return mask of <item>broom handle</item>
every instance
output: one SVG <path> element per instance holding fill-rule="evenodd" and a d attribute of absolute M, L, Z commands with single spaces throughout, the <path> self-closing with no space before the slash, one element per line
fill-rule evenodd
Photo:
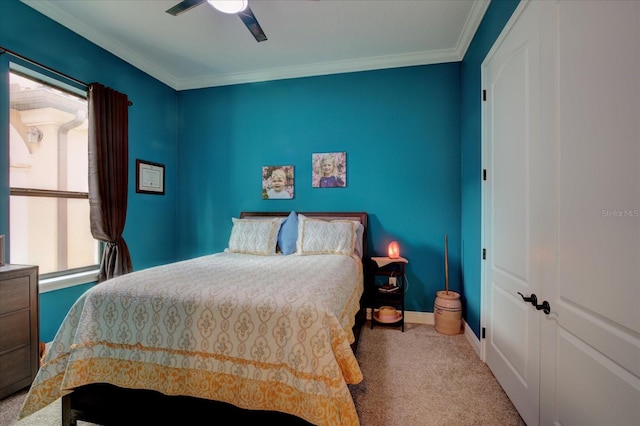
<path fill-rule="evenodd" d="M 449 276 L 448 275 L 448 237 L 449 236 L 445 235 L 445 284 L 446 294 L 448 295 Z"/>

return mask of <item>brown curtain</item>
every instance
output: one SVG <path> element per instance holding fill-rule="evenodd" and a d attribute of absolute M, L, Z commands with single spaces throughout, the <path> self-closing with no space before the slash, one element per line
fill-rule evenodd
<path fill-rule="evenodd" d="M 89 87 L 88 103 L 89 107 L 89 194 L 91 231 L 94 238 L 106 242 L 106 245 L 100 265 L 99 282 L 133 271 L 129 250 L 122 234 L 126 222 L 128 187 L 128 112 L 129 102 L 127 96 L 97 83 L 92 83 Z"/>

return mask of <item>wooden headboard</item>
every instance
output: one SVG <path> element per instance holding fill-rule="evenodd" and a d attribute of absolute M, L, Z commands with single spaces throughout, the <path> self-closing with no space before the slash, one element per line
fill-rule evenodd
<path fill-rule="evenodd" d="M 363 248 L 362 259 L 368 259 L 368 246 L 367 242 L 368 228 L 368 214 L 365 212 L 296 212 L 310 218 L 315 218 L 327 220 L 332 220 L 345 219 L 359 221 L 364 226 L 363 239 Z M 250 212 L 244 211 L 240 213 L 240 218 L 259 217 L 287 217 L 291 213 L 290 211 L 284 212 Z"/>

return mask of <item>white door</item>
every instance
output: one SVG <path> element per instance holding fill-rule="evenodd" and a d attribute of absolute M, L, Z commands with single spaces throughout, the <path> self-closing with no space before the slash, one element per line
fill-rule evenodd
<path fill-rule="evenodd" d="M 521 297 L 540 296 L 540 283 L 535 254 L 540 229 L 531 216 L 531 207 L 545 202 L 544 195 L 539 192 L 533 154 L 540 136 L 540 28 L 538 24 L 538 3 L 528 4 L 527 13 L 521 13 L 507 37 L 500 39 L 485 61 L 483 77 L 486 94 L 483 111 L 483 138 L 486 142 L 483 147 L 483 166 L 487 173 L 486 181 L 483 185 L 484 221 L 484 244 L 487 258 L 484 262 L 484 296 L 485 360 L 528 425 L 538 424 L 539 408 L 539 358 L 541 314 Z"/>
<path fill-rule="evenodd" d="M 581 425 L 640 425 L 640 1 L 563 1 L 551 10 L 556 30 L 553 46 L 558 59 L 554 64 L 555 102 L 547 107 L 555 111 L 555 159 L 548 162 L 555 167 L 554 206 L 556 267 L 551 278 L 542 282 L 541 295 L 549 301 L 553 313 L 542 318 L 541 341 L 541 420 L 542 424 Z"/>
<path fill-rule="evenodd" d="M 482 66 L 488 95 L 483 122 L 483 160 L 489 175 L 483 189 L 485 240 L 488 253 L 484 266 L 483 325 L 487 328 L 486 361 L 529 426 L 537 424 L 578 425 L 640 425 L 640 1 L 532 2 L 521 5 Z M 517 310 L 514 290 L 537 295 L 537 304 L 550 303 L 549 315 L 521 301 L 526 313 Z M 504 71 L 519 61 L 521 70 L 509 77 Z M 499 90 L 500 85 L 510 88 L 510 96 Z M 520 268 L 506 269 L 507 259 Z M 509 275 L 510 283 L 500 275 Z"/>

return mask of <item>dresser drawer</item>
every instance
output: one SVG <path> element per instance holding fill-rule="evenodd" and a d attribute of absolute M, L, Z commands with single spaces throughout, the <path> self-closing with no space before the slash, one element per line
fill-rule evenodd
<path fill-rule="evenodd" d="M 24 347 L 19 349 L 0 355 L 0 389 L 4 388 L 15 383 L 27 380 L 27 386 L 30 382 L 31 378 L 31 371 L 30 364 L 31 360 L 30 347 Z"/>
<path fill-rule="evenodd" d="M 31 336 L 30 329 L 30 313 L 27 309 L 22 311 L 13 313 L 4 316 L 0 316 L 0 354 L 7 350 L 14 348 L 21 345 L 29 345 Z"/>
<path fill-rule="evenodd" d="M 0 266 L 0 399 L 28 386 L 32 383 L 38 370 L 39 352 L 39 317 L 38 266 L 14 265 L 9 264 Z"/>
<path fill-rule="evenodd" d="M 0 280 L 0 315 L 22 309 L 29 308 L 30 304 L 30 278 L 28 275 L 9 279 Z"/>

